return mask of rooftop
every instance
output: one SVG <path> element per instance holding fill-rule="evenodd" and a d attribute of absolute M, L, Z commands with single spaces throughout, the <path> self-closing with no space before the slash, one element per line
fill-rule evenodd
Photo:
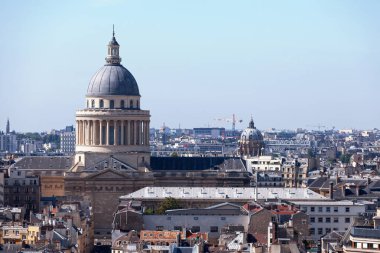
<path fill-rule="evenodd" d="M 229 199 L 247 201 L 255 199 L 255 188 L 251 187 L 146 187 L 137 191 L 120 197 L 121 200 L 128 199 L 156 199 L 154 200 L 164 199 L 170 197 L 177 199 L 204 199 L 227 200 Z M 258 199 L 273 199 L 296 200 L 316 201 L 319 200 L 327 200 L 327 198 L 308 189 L 304 188 L 289 188 L 285 189 L 279 188 L 258 188 Z"/>

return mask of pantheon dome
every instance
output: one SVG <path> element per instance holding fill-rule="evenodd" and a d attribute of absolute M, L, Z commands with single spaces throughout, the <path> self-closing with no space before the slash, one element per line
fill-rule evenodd
<path fill-rule="evenodd" d="M 125 168 L 136 169 L 149 166 L 150 151 L 149 144 L 149 134 L 150 112 L 147 110 L 142 110 L 140 102 L 141 98 L 138 86 L 134 77 L 121 63 L 121 58 L 119 55 L 119 50 L 120 46 L 115 37 L 114 31 L 111 40 L 107 46 L 107 55 L 105 59 L 106 63 L 91 77 L 85 97 L 86 107 L 76 112 L 76 163 L 83 167 L 90 167 L 111 156 L 124 164 Z"/>
<path fill-rule="evenodd" d="M 248 127 L 242 132 L 239 143 L 240 143 L 240 154 L 245 157 L 259 156 L 262 155 L 262 150 L 264 146 L 263 137 L 260 131 L 254 126 L 254 122 L 252 118 L 251 120 Z"/>

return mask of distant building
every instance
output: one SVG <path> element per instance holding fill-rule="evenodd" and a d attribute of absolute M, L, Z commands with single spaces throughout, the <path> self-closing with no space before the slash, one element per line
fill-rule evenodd
<path fill-rule="evenodd" d="M 247 171 L 253 173 L 257 171 L 260 172 L 274 171 L 278 172 L 281 171 L 281 167 L 282 161 L 280 158 L 274 158 L 271 156 L 255 156 L 257 157 L 253 157 L 247 158 L 246 159 L 245 158 Z"/>
<path fill-rule="evenodd" d="M 351 201 L 316 201 L 312 202 L 296 201 L 291 201 L 303 211 L 309 215 L 310 231 L 310 235 L 314 240 L 318 240 L 324 235 L 333 231 L 341 232 L 345 232 L 351 225 L 354 219 L 360 215 L 365 213 L 366 209 L 366 205 L 359 203 L 355 203 Z"/>
<path fill-rule="evenodd" d="M 261 156 L 264 149 L 264 144 L 263 137 L 261 133 L 254 125 L 253 119 L 251 119 L 251 120 L 248 127 L 242 132 L 241 137 L 239 142 L 240 146 L 240 153 L 243 158 L 248 158 L 256 156 Z"/>
<path fill-rule="evenodd" d="M 60 145 L 61 153 L 65 154 L 66 155 L 71 155 L 75 153 L 76 138 L 75 129 L 71 126 L 67 127 L 66 127 L 65 131 L 61 132 L 60 135 Z"/>
<path fill-rule="evenodd" d="M 4 206 L 20 207 L 24 207 L 26 210 L 26 214 L 29 214 L 29 211 L 38 212 L 39 208 L 40 196 L 40 185 L 38 176 L 27 176 L 25 171 L 21 171 L 16 169 L 10 169 L 9 174 L 4 180 Z"/>
<path fill-rule="evenodd" d="M 194 138 L 224 138 L 225 136 L 225 128 L 194 128 L 193 131 Z"/>
<path fill-rule="evenodd" d="M 17 144 L 16 135 L 12 134 L 8 134 L 2 135 L 0 133 L 0 151 L 11 153 L 13 153 L 17 151 Z"/>
<path fill-rule="evenodd" d="M 309 171 L 308 160 L 307 158 L 302 158 L 304 159 L 299 158 L 301 159 L 291 159 L 286 161 L 282 166 L 282 170 L 283 180 L 285 183 L 285 187 L 306 187 L 306 183 L 307 177 Z"/>

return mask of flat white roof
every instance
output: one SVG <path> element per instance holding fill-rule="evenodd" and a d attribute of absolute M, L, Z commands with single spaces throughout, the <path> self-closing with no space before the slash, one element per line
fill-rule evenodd
<path fill-rule="evenodd" d="M 365 204 L 361 203 L 355 203 L 352 201 L 347 200 L 344 200 L 340 201 L 315 201 L 311 202 L 303 201 L 289 201 L 297 205 L 304 206 L 362 206 Z"/>
<path fill-rule="evenodd" d="M 130 199 L 140 200 L 141 199 L 163 199 L 170 197 L 177 199 L 213 199 L 217 200 L 223 199 L 227 201 L 230 199 L 233 200 L 255 200 L 255 193 L 256 189 L 253 187 L 146 187 L 132 193 L 120 197 L 121 200 Z M 314 201 L 319 200 L 327 200 L 327 198 L 306 188 L 258 188 L 258 198 L 263 200 L 268 199 L 298 200 Z"/>

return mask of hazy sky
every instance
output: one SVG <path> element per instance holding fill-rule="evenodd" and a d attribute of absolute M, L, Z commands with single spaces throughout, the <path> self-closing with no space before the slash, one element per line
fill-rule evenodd
<path fill-rule="evenodd" d="M 79 1 L 29 1 L 1 0 L 0 7 L 0 130 L 4 130 L 7 117 L 11 119 L 11 128 L 17 131 L 39 131 L 62 128 L 75 123 L 75 111 L 85 107 L 85 95 L 90 78 L 105 63 L 106 47 L 112 35 L 112 24 L 115 24 L 123 65 L 130 70 L 138 82 L 142 99 L 142 108 L 151 110 L 151 125 L 158 128 L 164 123 L 170 127 L 187 127 L 222 126 L 230 128 L 230 123 L 215 121 L 214 118 L 231 118 L 233 113 L 245 121 L 236 127 L 245 128 L 252 114 L 258 129 L 306 127 L 321 124 L 328 127 L 345 128 L 380 128 L 379 104 L 380 84 L 380 0 L 358 0 L 239 1 L 203 0 L 181 1 L 176 0 L 142 1 L 107 0 Z"/>

